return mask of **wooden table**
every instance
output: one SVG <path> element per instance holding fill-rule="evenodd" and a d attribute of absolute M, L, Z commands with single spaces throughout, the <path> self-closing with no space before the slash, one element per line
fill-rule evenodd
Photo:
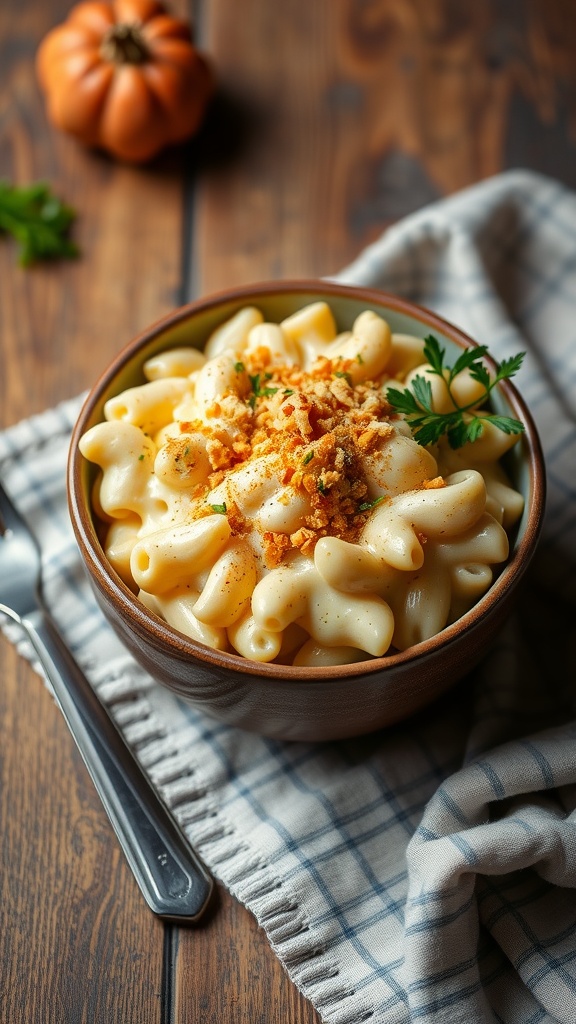
<path fill-rule="evenodd" d="M 576 22 L 572 0 L 495 0 L 481 4 L 457 0 L 262 0 L 207 0 L 193 11 L 181 0 L 172 9 L 196 18 L 198 41 L 219 70 L 220 90 L 201 136 L 179 151 L 168 153 L 146 168 L 135 169 L 86 151 L 48 126 L 32 66 L 39 39 L 68 11 L 66 0 L 21 0 L 0 7 L 0 176 L 19 184 L 45 179 L 79 212 L 74 234 L 83 252 L 79 261 L 19 269 L 11 241 L 0 240 L 0 426 L 6 426 L 82 391 L 127 339 L 180 303 L 225 287 L 262 279 L 328 275 L 337 271 L 392 222 L 428 202 L 511 166 L 531 167 L 576 186 Z M 181 1024 L 200 1021 L 210 1024 L 309 1024 L 320 1019 L 291 984 L 251 915 L 221 889 L 213 915 L 195 930 L 164 929 L 145 907 L 62 718 L 32 670 L 3 638 L 0 642 L 0 865 L 0 1000 L 2 1019 L 13 1024 Z"/>

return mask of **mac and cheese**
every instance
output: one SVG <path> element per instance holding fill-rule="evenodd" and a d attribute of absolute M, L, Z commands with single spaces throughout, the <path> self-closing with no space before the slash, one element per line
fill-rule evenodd
<path fill-rule="evenodd" d="M 508 532 L 522 513 L 523 498 L 512 486 L 498 460 L 518 438 L 486 425 L 479 439 L 454 452 L 443 439 L 428 448 L 415 443 L 404 416 L 394 413 L 386 399 L 387 383 L 407 387 L 415 374 L 427 376 L 422 339 L 392 332 L 386 321 L 368 309 L 358 316 L 350 331 L 339 334 L 329 305 L 316 301 L 278 324 L 265 323 L 260 310 L 246 306 L 208 337 L 204 352 L 182 347 L 163 352 L 143 365 L 145 381 L 107 401 L 103 421 L 87 431 L 80 441 L 81 454 L 100 467 L 92 496 L 95 513 L 107 525 L 104 546 L 111 565 L 144 604 L 178 630 L 208 646 L 256 660 L 309 665 L 332 665 L 375 657 L 407 648 L 439 632 L 471 607 L 491 585 L 494 569 L 508 559 Z M 451 391 L 463 404 L 482 400 L 483 389 L 465 370 L 453 381 Z M 437 410 L 450 408 L 451 399 L 440 377 L 430 375 Z"/>

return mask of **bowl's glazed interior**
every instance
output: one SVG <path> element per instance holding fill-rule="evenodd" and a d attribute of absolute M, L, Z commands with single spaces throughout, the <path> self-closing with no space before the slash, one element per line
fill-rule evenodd
<path fill-rule="evenodd" d="M 479 662 L 510 609 L 512 600 L 536 546 L 543 514 L 545 481 L 542 453 L 533 420 L 516 388 L 507 381 L 497 387 L 493 403 L 497 411 L 522 420 L 526 432 L 507 456 L 507 469 L 515 488 L 525 496 L 524 513 L 511 538 L 510 559 L 485 595 L 464 616 L 433 637 L 405 651 L 349 665 L 314 668 L 253 662 L 234 654 L 213 650 L 186 637 L 144 607 L 110 567 L 99 540 L 89 500 L 95 469 L 78 452 L 79 437 L 102 418 L 105 401 L 125 389 L 143 382 L 143 363 L 161 350 L 180 345 L 203 347 L 211 332 L 244 305 L 257 305 L 266 320 L 277 322 L 309 303 L 324 300 L 330 305 L 340 330 L 347 330 L 362 311 L 369 307 L 387 319 L 393 332 L 422 336 L 432 332 L 453 357 L 472 340 L 433 313 L 385 292 L 318 281 L 306 282 L 270 282 L 216 295 L 176 310 L 128 344 L 93 386 L 80 414 L 71 442 L 68 479 L 70 513 L 78 544 L 98 600 L 107 618 L 136 659 L 161 683 L 219 720 L 279 738 L 320 740 L 362 734 L 405 717 L 439 695 Z"/>

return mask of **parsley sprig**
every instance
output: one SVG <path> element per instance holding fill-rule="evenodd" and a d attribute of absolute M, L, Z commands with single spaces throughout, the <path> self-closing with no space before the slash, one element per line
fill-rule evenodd
<path fill-rule="evenodd" d="M 10 233 L 19 244 L 19 262 L 21 266 L 28 266 L 41 260 L 57 258 L 70 258 L 78 255 L 78 247 L 67 237 L 70 227 L 76 215 L 74 210 L 52 194 L 49 186 L 44 183 L 38 183 L 25 187 L 12 185 L 5 181 L 0 181 L 0 233 Z"/>
<path fill-rule="evenodd" d="M 489 422 L 506 434 L 520 433 L 525 429 L 521 422 L 511 417 L 485 412 L 480 416 L 475 413 L 465 418 L 465 414 L 478 409 L 487 399 L 494 387 L 501 381 L 510 378 L 519 370 L 525 353 L 520 353 L 503 361 L 498 365 L 496 374 L 491 378 L 481 359 L 488 354 L 487 346 L 477 346 L 462 352 L 451 367 L 445 364 L 445 351 L 434 336 L 430 335 L 425 340 L 424 355 L 433 373 L 445 380 L 451 398 L 456 408 L 449 413 L 438 413 L 433 410 L 431 382 L 419 374 L 412 380 L 411 389 L 401 390 L 392 387 L 387 390 L 387 400 L 396 411 L 404 414 L 413 431 L 413 438 L 423 446 L 434 444 L 445 434 L 452 449 L 456 449 L 480 437 L 485 422 Z M 458 405 L 451 389 L 455 377 L 468 368 L 470 376 L 485 388 L 485 393 L 480 399 L 463 406 Z"/>

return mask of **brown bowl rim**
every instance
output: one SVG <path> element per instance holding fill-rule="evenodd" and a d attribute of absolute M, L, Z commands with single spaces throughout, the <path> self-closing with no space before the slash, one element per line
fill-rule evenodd
<path fill-rule="evenodd" d="M 139 636 L 150 632 L 179 658 L 188 656 L 192 665 L 198 661 L 219 670 L 265 678 L 272 686 L 287 680 L 325 682 L 338 679 L 352 680 L 427 659 L 436 649 L 448 647 L 491 612 L 523 575 L 534 553 L 542 525 L 546 492 L 545 466 L 540 440 L 532 415 L 517 388 L 509 380 L 499 383 L 516 417 L 524 423 L 525 433 L 522 442 L 527 450 L 531 486 L 527 501 L 529 508 L 524 532 L 511 558 L 486 593 L 468 612 L 434 636 L 401 652 L 345 665 L 319 667 L 284 665 L 256 662 L 237 655 L 208 648 L 181 633 L 145 607 L 110 567 L 96 534 L 89 507 L 80 500 L 82 457 L 78 448 L 78 442 L 102 393 L 133 356 L 159 333 L 177 325 L 194 314 L 217 307 L 221 304 L 249 299 L 256 304 L 258 297 L 281 293 L 293 293 L 348 297 L 414 317 L 432 329 L 437 329 L 461 347 L 478 346 L 477 342 L 462 330 L 424 306 L 379 288 L 343 284 L 330 280 L 298 278 L 241 285 L 212 293 L 175 308 L 132 338 L 102 372 L 87 394 L 72 431 L 67 468 L 68 505 L 74 533 L 89 572 L 94 574 L 112 602 L 119 605 Z"/>

